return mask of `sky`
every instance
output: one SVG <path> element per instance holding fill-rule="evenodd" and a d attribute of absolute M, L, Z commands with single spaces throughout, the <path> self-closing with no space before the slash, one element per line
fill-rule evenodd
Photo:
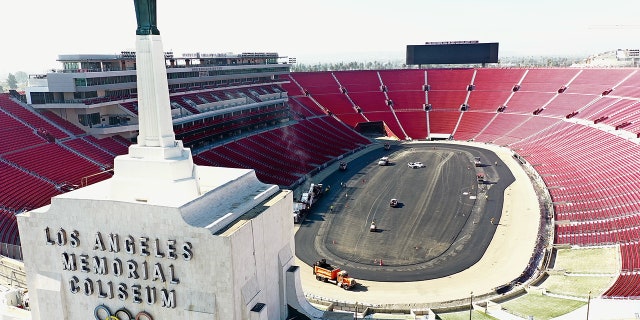
<path fill-rule="evenodd" d="M 281 56 L 296 57 L 298 63 L 308 64 L 327 61 L 380 60 L 396 57 L 403 60 L 407 44 L 423 44 L 430 41 L 461 41 L 500 42 L 500 56 L 584 56 L 619 49 L 640 48 L 640 23 L 637 19 L 640 0 L 587 1 L 583 0 L 542 0 L 532 1 L 510 0 L 334 0 L 313 1 L 303 0 L 255 0 L 233 1 L 199 0 L 158 0 L 158 27 L 161 33 L 164 49 L 178 54 L 199 52 L 206 53 L 278 52 Z M 135 12 L 132 0 L 2 0 L 0 7 L 0 29 L 3 35 L 0 53 L 0 75 L 13 72 L 41 73 L 61 66 L 56 60 L 59 54 L 88 53 L 112 54 L 135 49 Z"/>

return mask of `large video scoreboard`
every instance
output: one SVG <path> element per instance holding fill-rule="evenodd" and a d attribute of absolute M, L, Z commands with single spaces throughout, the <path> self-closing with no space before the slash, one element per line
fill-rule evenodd
<path fill-rule="evenodd" d="M 498 51 L 499 43 L 480 43 L 476 41 L 447 41 L 443 42 L 429 42 L 424 45 L 407 45 L 406 56 L 406 65 L 435 64 L 460 64 L 483 63 L 498 63 Z"/>

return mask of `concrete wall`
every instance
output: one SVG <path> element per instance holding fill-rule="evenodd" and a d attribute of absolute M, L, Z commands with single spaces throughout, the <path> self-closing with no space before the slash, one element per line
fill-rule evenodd
<path fill-rule="evenodd" d="M 52 205 L 20 215 L 18 219 L 30 294 L 33 319 L 44 319 L 52 315 L 66 319 L 93 319 L 96 307 L 99 316 L 105 319 L 107 307 L 113 314 L 123 306 L 134 315 L 144 311 L 156 319 L 282 319 L 286 314 L 284 274 L 293 261 L 293 229 L 290 219 L 292 208 L 292 192 L 284 191 L 275 195 L 261 208 L 254 208 L 252 214 L 247 213 L 219 234 L 213 235 L 208 229 L 190 226 L 181 218 L 181 209 L 136 203 L 89 199 L 53 198 Z M 118 247 L 110 245 L 110 238 L 118 243 Z M 134 253 L 126 248 L 135 247 Z M 249 311 L 256 306 L 259 311 Z M 142 253 L 145 246 L 148 254 Z"/>
<path fill-rule="evenodd" d="M 23 262 L 0 256 L 0 284 L 21 288 L 27 288 L 27 284 L 25 268 Z"/>

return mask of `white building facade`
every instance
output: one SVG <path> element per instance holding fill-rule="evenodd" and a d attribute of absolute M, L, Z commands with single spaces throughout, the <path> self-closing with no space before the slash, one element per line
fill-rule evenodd
<path fill-rule="evenodd" d="M 285 285 L 286 271 L 294 262 L 293 229 L 291 225 L 292 192 L 273 189 L 259 182 L 251 170 L 219 168 L 206 168 L 212 175 L 233 176 L 233 180 L 224 186 L 233 188 L 233 184 L 250 192 L 248 196 L 257 202 L 228 224 L 217 230 L 197 225 L 198 218 L 220 216 L 217 208 L 229 206 L 213 201 L 224 188 L 210 190 L 197 199 L 179 206 L 160 206 L 140 203 L 102 199 L 100 195 L 107 194 L 112 182 L 106 181 L 56 197 L 51 205 L 24 214 L 18 217 L 32 310 L 32 319 L 55 317 L 66 319 L 105 319 L 111 315 L 125 320 L 129 314 L 140 319 L 284 319 L 287 311 Z M 248 198 L 237 194 L 228 201 L 244 201 Z M 255 195 L 260 190 L 271 189 L 270 194 Z"/>

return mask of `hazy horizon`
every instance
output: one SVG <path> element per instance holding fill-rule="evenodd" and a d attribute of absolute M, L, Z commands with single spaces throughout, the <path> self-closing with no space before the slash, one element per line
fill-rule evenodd
<path fill-rule="evenodd" d="M 344 52 L 313 54 L 295 56 L 279 55 L 289 57 L 295 57 L 297 60 L 297 64 L 313 65 L 327 63 L 369 62 L 405 61 L 405 52 L 390 52 Z M 50 66 L 41 70 L 10 70 L 0 72 L 0 82 L 5 80 L 9 73 L 14 74 L 20 71 L 30 74 L 34 74 L 45 73 L 52 69 L 61 69 L 62 65 L 54 59 Z M 535 55 L 501 54 L 501 59 L 510 58 L 541 57 L 539 58 L 550 57 L 564 57 L 568 58 L 585 57 L 595 54 L 604 53 L 602 52 L 585 55 Z M 80 54 L 119 54 L 119 52 L 77 52 Z M 182 52 L 177 53 L 179 56 Z"/>
<path fill-rule="evenodd" d="M 158 26 L 162 36 L 165 51 L 180 53 L 203 52 L 207 53 L 276 52 L 283 56 L 296 57 L 298 63 L 314 63 L 332 57 L 339 59 L 395 53 L 403 60 L 406 45 L 435 41 L 473 40 L 500 43 L 499 57 L 518 56 L 586 56 L 618 49 L 640 48 L 637 36 L 640 27 L 635 16 L 639 6 L 636 0 L 611 0 L 605 5 L 592 5 L 578 0 L 525 2 L 500 0 L 480 2 L 469 0 L 440 1 L 432 0 L 401 0 L 391 3 L 379 0 L 328 0 L 321 3 L 286 0 L 271 2 L 248 0 L 240 6 L 230 2 L 215 2 L 203 0 L 183 0 L 179 4 L 158 0 Z M 56 60 L 59 54 L 97 53 L 118 53 L 135 47 L 135 13 L 132 1 L 112 1 L 99 6 L 96 1 L 76 0 L 51 1 L 47 0 L 24 0 L 4 2 L 0 17 L 0 26 L 5 32 L 5 47 L 0 53 L 0 74 L 19 71 L 38 73 L 60 67 Z"/>

